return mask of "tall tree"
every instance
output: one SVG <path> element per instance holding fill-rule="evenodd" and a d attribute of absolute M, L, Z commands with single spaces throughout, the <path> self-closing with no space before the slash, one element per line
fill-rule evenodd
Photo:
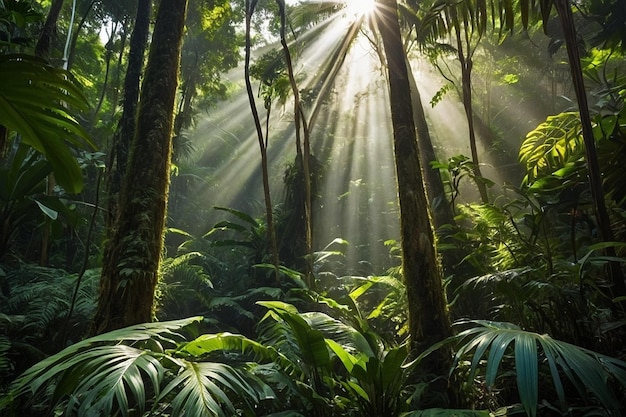
<path fill-rule="evenodd" d="M 267 156 L 268 134 L 264 134 L 257 109 L 251 82 L 250 65 L 252 42 L 251 33 L 252 23 L 252 19 L 258 0 L 245 0 L 246 19 L 245 48 L 245 63 L 244 68 L 246 89 L 254 121 L 259 146 L 261 154 L 261 164 L 267 227 L 271 253 L 272 261 L 275 271 L 275 279 L 277 283 L 280 281 L 279 266 L 280 266 L 278 246 L 277 242 L 269 183 L 268 154 Z"/>
<path fill-rule="evenodd" d="M 161 2 L 158 11 L 142 88 L 136 128 L 130 151 L 128 165 L 121 188 L 119 211 L 115 220 L 116 227 L 107 245 L 100 283 L 100 294 L 93 326 L 93 333 L 100 333 L 138 323 L 151 321 L 153 314 L 154 294 L 158 278 L 158 271 L 162 248 L 171 159 L 173 112 L 177 86 L 183 30 L 187 5 L 187 0 L 170 0 Z"/>
<path fill-rule="evenodd" d="M 596 218 L 601 238 L 605 241 L 614 241 L 614 236 L 605 200 L 602 181 L 602 176 L 599 164 L 585 87 L 577 40 L 577 33 L 569 0 L 554 0 L 554 4 L 558 14 L 563 30 L 575 92 L 578 104 L 587 164 L 590 188 L 595 210 Z M 614 260 L 610 264 L 610 273 L 613 286 L 613 297 L 626 297 L 626 285 L 621 263 Z M 616 255 L 613 247 L 609 246 L 605 250 L 608 257 L 614 259 Z"/>
<path fill-rule="evenodd" d="M 441 274 L 437 260 L 437 252 L 423 179 L 416 137 L 411 92 L 406 62 L 406 56 L 402 42 L 398 18 L 396 0 L 379 0 L 377 25 L 380 32 L 387 62 L 391 111 L 401 224 L 402 267 L 407 290 L 409 314 L 409 327 L 411 338 L 411 347 L 419 353 L 435 343 L 440 341 L 452 334 L 446 299 L 443 289 Z M 447 374 L 451 363 L 449 353 L 442 349 L 438 358 L 425 365 L 425 370 L 440 375 Z"/>
<path fill-rule="evenodd" d="M 123 176 L 126 170 L 129 148 L 134 136 L 137 110 L 140 91 L 141 76 L 143 68 L 145 51 L 147 43 L 150 26 L 151 0 L 138 0 L 135 23 L 130 42 L 130 48 L 124 84 L 124 94 L 122 110 L 122 114 L 112 141 L 107 169 L 106 187 L 108 198 L 106 221 L 106 230 L 111 233 L 115 225 L 114 223 L 118 209 L 118 198 Z"/>
<path fill-rule="evenodd" d="M 474 124 L 474 115 L 472 97 L 472 81 L 473 57 L 476 46 L 482 36 L 481 25 L 478 25 L 478 30 L 475 31 L 473 26 L 469 25 L 464 21 L 462 26 L 457 11 L 456 5 L 450 8 L 450 17 L 452 22 L 457 49 L 457 54 L 461 67 L 462 89 L 462 99 L 468 125 L 468 129 L 469 141 L 473 164 L 472 169 L 478 190 L 483 204 L 488 204 L 489 200 L 486 183 L 483 178 L 480 168 L 477 145 L 476 132 Z M 473 43 L 473 38 L 476 32 L 478 40 Z M 483 9 L 476 8 L 480 11 Z"/>

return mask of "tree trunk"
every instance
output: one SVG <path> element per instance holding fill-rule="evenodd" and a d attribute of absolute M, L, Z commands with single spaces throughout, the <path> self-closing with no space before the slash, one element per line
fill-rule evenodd
<path fill-rule="evenodd" d="M 267 148 L 268 142 L 267 137 L 264 137 L 257 109 L 250 79 L 251 39 L 251 21 L 257 1 L 245 0 L 246 19 L 245 52 L 245 63 L 244 68 L 246 88 L 255 125 L 261 156 L 262 179 L 263 183 L 264 197 L 267 225 L 272 261 L 275 271 L 275 281 L 277 285 L 280 283 L 280 265 L 278 248 L 269 183 L 269 174 Z M 269 113 L 266 118 L 269 124 Z"/>
<path fill-rule="evenodd" d="M 457 44 L 457 53 L 461 68 L 462 78 L 462 99 L 468 125 L 470 147 L 473 165 L 472 169 L 475 182 L 477 187 L 483 204 L 488 204 L 489 200 L 487 188 L 480 169 L 476 139 L 476 133 L 474 125 L 474 119 L 472 101 L 472 97 L 471 74 L 473 65 L 470 41 L 466 31 L 465 33 L 466 41 L 467 57 L 464 52 L 463 41 L 461 38 L 461 31 L 459 19 L 456 13 L 456 8 L 451 6 L 451 12 L 453 15 L 454 27 Z"/>
<path fill-rule="evenodd" d="M 434 237 L 423 180 L 415 132 L 411 94 L 406 63 L 406 57 L 401 39 L 396 0 L 380 0 L 378 28 L 380 32 L 387 61 L 394 143 L 394 151 L 397 175 L 401 228 L 402 265 L 407 290 L 409 314 L 409 326 L 412 348 L 418 353 L 452 334 L 437 256 Z M 436 359 L 425 362 L 423 370 L 439 375 L 446 375 L 452 362 L 448 351 L 440 350 Z"/>
<path fill-rule="evenodd" d="M 150 27 L 151 0 L 138 0 L 135 25 L 131 36 L 128 62 L 124 84 L 124 93 L 122 114 L 112 141 L 108 166 L 106 189 L 108 197 L 106 220 L 106 229 L 110 237 L 113 230 L 119 202 L 119 194 L 122 178 L 126 171 L 129 147 L 135 133 L 135 121 L 140 90 L 140 81 L 143 68 L 145 51 Z"/>
<path fill-rule="evenodd" d="M 586 93 L 578 48 L 576 32 L 571 7 L 568 0 L 555 0 L 555 4 L 563 30 L 565 39 L 571 73 L 578 104 L 586 155 L 586 161 L 591 192 L 599 231 L 602 239 L 606 242 L 614 241 L 614 236 L 604 197 L 601 173 L 598 160 Z M 626 296 L 626 286 L 620 262 L 614 261 L 610 263 L 610 273 L 613 285 L 611 297 Z M 616 258 L 615 247 L 606 247 L 605 252 L 608 257 Z"/>
<path fill-rule="evenodd" d="M 54 0 L 52 3 L 42 30 L 41 34 L 35 47 L 35 55 L 39 57 L 46 58 L 48 57 L 56 29 L 57 22 L 63 5 L 63 0 Z"/>
<path fill-rule="evenodd" d="M 442 179 L 439 169 L 430 167 L 430 162 L 438 160 L 433 145 L 420 94 L 408 60 L 407 61 L 407 69 L 412 100 L 414 124 L 415 122 L 420 163 L 423 168 L 424 181 L 432 215 L 433 225 L 436 232 L 438 242 L 442 243 L 446 242 L 454 231 L 454 227 L 450 228 L 443 227 L 456 225 L 452 208 L 447 198 Z M 450 249 L 441 253 L 442 266 L 445 276 L 458 275 L 467 276 L 467 272 L 463 274 L 458 268 L 464 256 L 460 250 Z M 469 269 L 464 264 L 464 270 Z"/>
<path fill-rule="evenodd" d="M 158 271 L 162 248 L 169 180 L 172 142 L 171 138 L 174 109 L 187 0 L 168 0 L 160 3 L 151 45 L 149 59 L 142 88 L 136 128 L 120 195 L 120 204 L 113 236 L 108 240 L 100 284 L 100 295 L 93 330 L 98 333 L 152 320 L 155 288 L 158 280 Z"/>

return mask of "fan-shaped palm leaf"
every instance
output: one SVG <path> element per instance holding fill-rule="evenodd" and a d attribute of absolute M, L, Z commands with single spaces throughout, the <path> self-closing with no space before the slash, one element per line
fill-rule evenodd
<path fill-rule="evenodd" d="M 240 372 L 223 363 L 199 362 L 182 360 L 178 362 L 184 366 L 181 371 L 164 389 L 157 402 L 165 402 L 170 394 L 175 393 L 171 404 L 173 416 L 186 415 L 197 417 L 208 417 L 232 415 L 238 414 L 233 404 L 224 390 L 225 389 L 235 392 L 237 396 L 245 394 L 256 402 L 261 399 L 259 395 L 264 394 L 248 383 L 242 376 Z M 224 413 L 224 408 L 228 409 L 228 414 Z"/>
<path fill-rule="evenodd" d="M 177 359 L 163 354 L 161 343 L 175 343 L 174 338 L 180 339 L 179 330 L 201 319 L 197 317 L 173 322 L 143 324 L 122 329 L 96 336 L 72 345 L 60 352 L 36 364 L 14 381 L 11 391 L 13 398 L 37 399 L 41 404 L 49 401 L 52 405 L 67 401 L 65 408 L 68 413 L 76 409 L 81 413 L 92 415 L 109 415 L 112 409 L 119 409 L 125 416 L 130 404 L 128 394 L 132 394 L 133 404 L 142 409 L 146 408 L 147 398 L 144 375 L 150 379 L 153 391 L 157 394 L 164 374 L 168 366 L 177 364 Z M 143 343 L 153 346 L 152 350 L 129 345 Z M 54 386 L 54 391 L 46 390 L 48 386 Z"/>
<path fill-rule="evenodd" d="M 626 387 L 626 363 L 622 361 L 567 343 L 553 339 L 546 334 L 540 334 L 524 331 L 512 324 L 479 320 L 458 322 L 463 325 L 472 324 L 477 326 L 468 329 L 455 336 L 435 345 L 422 354 L 417 361 L 444 345 L 453 342 L 461 344 L 455 356 L 455 365 L 473 352 L 468 378 L 473 378 L 480 367 L 485 364 L 485 381 L 488 386 L 493 386 L 498 375 L 501 362 L 509 347 L 513 346 L 516 380 L 521 403 L 528 415 L 533 416 L 537 415 L 539 372 L 539 363 L 547 363 L 558 399 L 562 407 L 566 407 L 565 390 L 561 377 L 563 373 L 584 399 L 589 393 L 593 394 L 606 409 L 619 412 L 619 402 L 610 385 L 615 382 Z"/>
<path fill-rule="evenodd" d="M 184 327 L 196 322 L 199 317 L 171 322 L 144 324 L 114 331 L 82 341 L 43 361 L 31 368 L 16 381 L 12 390 L 12 397 L 34 399 L 39 403 L 47 403 L 62 408 L 66 415 L 108 416 L 118 413 L 124 416 L 130 415 L 129 410 L 137 410 L 141 413 L 148 409 L 158 407 L 173 415 L 186 415 L 203 417 L 233 415 L 237 413 L 233 397 L 250 410 L 261 400 L 273 398 L 273 392 L 253 375 L 245 374 L 226 364 L 202 361 L 208 351 L 195 341 L 175 350 L 164 350 L 163 344 L 172 345 L 183 337 L 178 332 Z"/>

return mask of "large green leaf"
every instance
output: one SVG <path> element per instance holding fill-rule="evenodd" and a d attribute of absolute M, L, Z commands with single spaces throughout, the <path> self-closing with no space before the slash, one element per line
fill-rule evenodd
<path fill-rule="evenodd" d="M 177 333 L 184 327 L 197 322 L 199 317 L 171 322 L 144 324 L 114 331 L 82 341 L 43 361 L 29 369 L 13 384 L 10 397 L 18 399 L 22 398 L 63 409 L 66 415 L 106 416 L 119 414 L 123 416 L 131 415 L 131 410 L 137 410 L 140 414 L 149 409 L 158 409 L 172 415 L 185 415 L 201 417 L 235 415 L 235 399 L 239 408 L 247 406 L 251 410 L 259 401 L 276 398 L 270 388 L 253 375 L 242 372 L 224 363 L 205 361 L 206 355 L 219 347 L 223 349 L 235 346 L 241 347 L 245 338 L 234 335 L 225 337 L 206 335 L 177 349 L 165 350 L 162 343 L 172 346 L 183 337 Z M 281 359 L 273 350 L 273 358 Z"/>
<path fill-rule="evenodd" d="M 260 393 L 243 378 L 240 372 L 225 364 L 221 363 L 187 361 L 182 360 L 183 367 L 181 372 L 166 386 L 156 403 L 167 401 L 171 394 L 175 393 L 171 403 L 173 417 L 185 415 L 199 417 L 229 416 L 237 414 L 232 402 L 224 389 L 234 392 L 236 397 L 244 395 L 258 403 Z"/>
<path fill-rule="evenodd" d="M 196 357 L 201 357 L 217 351 L 231 351 L 236 352 L 253 357 L 255 361 L 262 363 L 269 362 L 275 362 L 289 374 L 298 369 L 297 365 L 271 346 L 267 346 L 241 335 L 226 333 L 218 333 L 216 334 L 205 334 L 179 347 L 179 351 Z"/>
<path fill-rule="evenodd" d="M 69 145 L 81 147 L 94 147 L 87 134 L 72 112 L 88 109 L 88 104 L 79 87 L 69 72 L 49 65 L 43 60 L 27 55 L 0 55 L 0 77 L 3 81 L 0 85 L 0 124 L 19 133 L 22 137 L 23 142 L 45 155 L 52 165 L 57 182 L 72 194 L 82 190 L 82 175 L 78 162 L 72 154 Z"/>
<path fill-rule="evenodd" d="M 455 358 L 455 366 L 467 358 L 471 351 L 475 351 L 470 360 L 470 370 L 468 377 L 473 380 L 478 368 L 484 368 L 486 386 L 493 386 L 500 372 L 500 365 L 505 355 L 514 354 L 516 381 L 521 403 L 528 415 L 533 416 L 537 415 L 538 398 L 539 364 L 546 363 L 560 404 L 565 409 L 567 404 L 564 387 L 561 376 L 565 375 L 571 384 L 583 398 L 593 394 L 606 409 L 618 412 L 620 405 L 613 391 L 615 382 L 626 388 L 626 362 L 564 342 L 552 339 L 549 335 L 524 331 L 512 324 L 480 320 L 460 321 L 459 324 L 475 326 L 433 346 L 415 360 L 420 361 L 430 353 L 444 345 L 456 342 L 459 346 Z M 513 350 L 508 349 L 513 344 Z"/>

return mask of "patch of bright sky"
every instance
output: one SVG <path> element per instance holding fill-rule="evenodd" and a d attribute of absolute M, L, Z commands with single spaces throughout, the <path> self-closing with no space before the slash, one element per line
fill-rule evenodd
<path fill-rule="evenodd" d="M 342 0 L 346 5 L 346 13 L 350 16 L 354 16 L 359 17 L 367 15 L 371 13 L 375 10 L 376 6 L 376 0 Z M 300 3 L 314 3 L 317 1 L 313 0 L 308 1 L 306 0 L 286 0 L 286 5 L 294 5 Z"/>

